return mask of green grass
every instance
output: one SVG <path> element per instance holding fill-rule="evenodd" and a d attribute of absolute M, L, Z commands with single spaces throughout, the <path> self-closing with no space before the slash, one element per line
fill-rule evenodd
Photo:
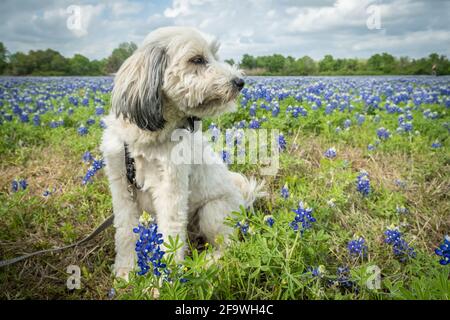
<path fill-rule="evenodd" d="M 87 246 L 58 253 L 34 258 L 0 270 L 0 299 L 36 298 L 41 299 L 105 299 L 110 288 L 114 287 L 118 299 L 151 299 L 153 286 L 159 286 L 160 299 L 450 299 L 449 267 L 440 265 L 434 251 L 450 228 L 449 210 L 450 163 L 448 130 L 442 125 L 450 119 L 441 105 L 425 105 L 421 107 L 442 112 L 437 120 L 424 119 L 421 111 L 413 111 L 414 134 L 395 134 L 397 116 L 376 110 L 366 116 L 363 126 L 353 125 L 350 130 L 336 133 L 335 128 L 348 118 L 354 120 L 354 112 L 364 112 L 362 103 L 355 103 L 355 111 L 325 115 L 322 110 L 313 112 L 309 104 L 301 103 L 308 111 L 308 117 L 286 118 L 286 106 L 297 104 L 292 97 L 280 102 L 281 111 L 278 118 L 271 118 L 268 111 L 258 110 L 258 117 L 267 116 L 270 120 L 263 124 L 264 128 L 276 128 L 283 132 L 287 141 L 287 150 L 280 155 L 280 168 L 276 176 L 260 176 L 258 166 L 232 164 L 231 169 L 266 180 L 269 195 L 257 201 L 253 209 L 234 213 L 227 223 L 233 225 L 244 220 L 250 224 L 251 232 L 245 236 L 236 230 L 219 263 L 211 263 L 212 246 L 201 250 L 194 247 L 181 267 L 172 262 L 170 251 L 166 254 L 168 266 L 172 269 L 173 282 L 160 282 L 152 276 L 132 276 L 130 283 L 114 280 L 111 269 L 114 257 L 113 230 L 109 230 Z M 68 244 L 86 235 L 112 213 L 111 199 L 105 174 L 101 171 L 90 185 L 82 186 L 81 180 L 89 165 L 82 162 L 82 154 L 88 150 L 101 157 L 98 148 L 102 132 L 97 122 L 83 138 L 76 133 L 79 123 L 94 115 L 94 104 L 91 100 L 89 107 L 78 107 L 72 116 L 63 116 L 66 126 L 59 128 L 37 127 L 15 121 L 0 126 L 0 148 L 2 176 L 0 182 L 0 257 L 7 258 L 26 252 Z M 383 233 L 389 226 L 398 226 L 407 242 L 415 249 L 417 256 L 403 263 L 395 259 L 390 246 L 384 243 Z M 289 225 L 295 215 L 292 211 L 301 199 L 308 204 L 317 220 L 310 229 L 301 234 L 293 232 Z M 356 236 L 364 236 L 369 253 L 365 259 L 349 257 L 346 246 Z M 78 264 L 83 272 L 81 290 L 66 290 L 67 265 Z M 356 190 L 355 179 L 361 169 L 369 171 L 372 191 L 368 197 L 362 197 Z M 236 121 L 250 118 L 246 110 L 240 110 L 213 120 L 220 128 L 228 128 Z M 381 142 L 375 151 L 367 151 L 367 144 L 376 142 L 376 129 L 382 126 L 389 128 L 393 134 L 389 140 Z M 353 288 L 345 288 L 337 282 L 337 268 L 348 265 Z M 373 290 L 367 287 L 373 265 L 381 270 L 381 288 Z M 25 177 L 29 184 L 28 190 L 13 193 L 10 189 L 11 180 Z M 323 153 L 330 147 L 336 147 L 337 157 L 331 160 L 324 158 Z M 280 195 L 280 190 L 287 182 L 291 196 L 284 200 Z M 268 214 L 274 215 L 275 223 L 273 227 L 266 226 L 263 217 Z M 443 148 L 433 150 L 430 145 L 437 139 L 443 142 Z M 321 269 L 321 277 L 312 277 L 309 267 Z M 42 119 L 43 123 L 59 116 L 49 112 Z M 56 188 L 49 198 L 41 195 L 48 188 Z M 396 207 L 406 207 L 409 212 L 404 214 L 397 213 Z M 396 178 L 406 183 L 404 188 L 395 185 Z M 382 117 L 378 124 L 372 120 L 377 113 Z M 109 102 L 109 94 L 98 95 Z M 204 122 L 204 128 L 213 121 L 207 118 Z M 187 283 L 180 283 L 181 278 L 189 279 Z"/>

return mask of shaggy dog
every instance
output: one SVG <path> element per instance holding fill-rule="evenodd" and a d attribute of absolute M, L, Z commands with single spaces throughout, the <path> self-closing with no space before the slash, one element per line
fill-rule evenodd
<path fill-rule="evenodd" d="M 124 62 L 116 75 L 112 97 L 112 113 L 105 118 L 106 128 L 103 135 L 101 149 L 103 153 L 113 201 L 116 255 L 114 269 L 116 276 L 128 279 L 128 274 L 135 266 L 135 250 L 136 236 L 132 231 L 138 224 L 138 220 L 143 209 L 153 215 L 164 238 L 178 236 L 185 245 L 188 238 L 188 228 L 200 234 L 211 244 L 217 244 L 218 235 L 223 235 L 225 242 L 232 229 L 224 223 L 225 217 L 242 206 L 250 206 L 261 193 L 262 186 L 240 174 L 229 171 L 218 155 L 214 153 L 206 138 L 190 139 L 196 133 L 189 129 L 192 119 L 216 116 L 236 109 L 235 99 L 244 85 L 240 72 L 227 64 L 218 61 L 218 45 L 216 41 L 208 41 L 205 35 L 192 28 L 168 27 L 158 29 L 149 34 L 142 45 Z M 180 162 L 175 147 L 193 148 L 192 139 L 195 145 L 200 144 L 204 159 L 200 162 Z M 134 160 L 136 184 L 131 184 L 127 178 L 127 170 L 125 164 L 125 144 L 130 157 Z M 176 253 L 176 260 L 183 260 L 186 248 L 186 245 Z M 176 130 L 182 139 L 174 139 L 173 134 Z"/>

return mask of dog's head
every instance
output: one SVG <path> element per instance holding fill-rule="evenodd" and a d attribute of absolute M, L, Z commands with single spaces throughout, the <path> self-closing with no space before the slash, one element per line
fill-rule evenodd
<path fill-rule="evenodd" d="M 236 106 L 235 100 L 244 84 L 239 70 L 225 63 L 219 62 L 217 54 L 219 46 L 215 40 L 208 41 L 207 36 L 192 28 L 173 27 L 159 28 L 148 35 L 141 47 L 123 63 L 116 76 L 112 97 L 112 106 L 117 115 L 122 115 L 140 128 L 152 131 L 162 130 L 167 119 L 164 119 L 165 108 L 176 108 L 187 116 L 205 117 L 210 116 L 216 116 L 225 112 L 235 110 Z"/>

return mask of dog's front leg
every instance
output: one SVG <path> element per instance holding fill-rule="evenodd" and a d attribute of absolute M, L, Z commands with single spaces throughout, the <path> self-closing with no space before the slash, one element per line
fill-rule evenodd
<path fill-rule="evenodd" d="M 175 258 L 178 262 L 183 260 L 186 247 L 187 234 L 188 214 L 189 173 L 189 165 L 177 165 L 169 161 L 161 164 L 162 170 L 161 183 L 153 190 L 154 199 L 154 203 L 159 230 L 162 234 L 165 242 L 168 242 L 169 236 L 174 239 L 178 236 L 180 241 L 183 243 L 183 247 L 176 252 Z"/>
<path fill-rule="evenodd" d="M 114 225 L 116 229 L 115 236 L 115 246 L 116 254 L 114 268 L 116 276 L 128 280 L 128 273 L 135 268 L 136 255 L 135 248 L 137 237 L 133 232 L 133 228 L 138 225 L 138 219 L 139 215 L 137 203 L 130 197 L 125 180 L 123 177 L 109 182 L 112 195 L 114 215 Z"/>

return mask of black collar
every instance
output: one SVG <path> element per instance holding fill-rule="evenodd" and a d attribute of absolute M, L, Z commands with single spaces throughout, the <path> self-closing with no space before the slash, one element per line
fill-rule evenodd
<path fill-rule="evenodd" d="M 134 158 L 130 156 L 130 153 L 128 149 L 128 145 L 125 141 L 124 144 L 125 163 L 126 171 L 126 175 L 128 183 L 128 190 L 133 196 L 135 199 L 135 191 L 143 188 L 137 184 L 136 177 L 136 173 L 135 162 Z M 201 121 L 201 119 L 193 116 L 186 118 L 186 122 L 184 124 L 181 128 L 189 130 L 190 132 L 194 132 L 195 128 L 194 124 L 196 120 L 197 121 Z"/>

